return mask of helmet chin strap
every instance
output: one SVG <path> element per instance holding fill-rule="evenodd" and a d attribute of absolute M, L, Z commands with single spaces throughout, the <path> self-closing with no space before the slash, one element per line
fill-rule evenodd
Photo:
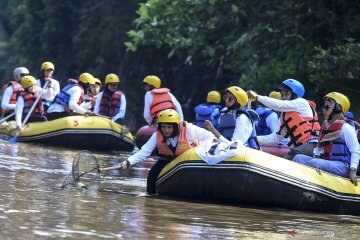
<path fill-rule="evenodd" d="M 297 99 L 297 95 L 292 91 L 291 90 L 291 95 L 290 100 L 292 100 Z"/>
<path fill-rule="evenodd" d="M 330 113 L 328 121 L 331 122 L 332 122 L 342 117 L 343 115 L 341 110 L 341 106 L 337 103 L 335 103 L 335 105 L 331 113 Z"/>

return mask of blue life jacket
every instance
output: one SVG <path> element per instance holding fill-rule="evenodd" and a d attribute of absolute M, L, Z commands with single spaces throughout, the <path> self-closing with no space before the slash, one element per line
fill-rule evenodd
<path fill-rule="evenodd" d="M 79 84 L 73 83 L 71 83 L 67 85 L 58 93 L 53 101 L 53 103 L 56 103 L 61 105 L 66 109 L 68 109 L 69 99 L 70 101 L 70 96 L 67 92 L 69 89 L 75 86 L 80 86 L 82 88 Z"/>
<path fill-rule="evenodd" d="M 199 105 L 195 107 L 196 119 L 195 124 L 198 126 L 203 128 L 204 126 L 204 121 L 207 120 L 212 120 L 212 114 L 215 109 L 219 109 L 221 106 L 217 104 L 209 104 L 203 103 L 205 104 L 199 104 Z"/>
<path fill-rule="evenodd" d="M 232 110 L 221 113 L 221 115 L 219 121 L 219 131 L 222 136 L 229 140 L 231 140 L 236 126 L 236 118 L 242 114 L 245 114 L 250 120 L 253 127 L 251 134 L 249 138 L 245 144 L 245 146 L 256 149 L 260 150 L 260 146 L 256 138 L 256 132 L 254 128 L 254 121 L 258 121 L 258 116 L 256 112 L 252 110 L 247 110 L 235 109 L 237 110 Z"/>
<path fill-rule="evenodd" d="M 225 107 L 221 108 L 222 109 L 218 108 L 215 108 L 211 115 L 211 119 L 213 126 L 217 129 L 219 129 L 219 119 L 221 115 L 221 113 L 226 112 L 227 108 Z"/>
<path fill-rule="evenodd" d="M 321 157 L 328 160 L 341 161 L 346 162 L 350 164 L 351 159 L 351 155 L 350 151 L 347 146 L 345 140 L 346 139 L 342 136 L 334 140 L 328 141 L 324 141 L 326 135 L 334 132 L 341 131 L 343 124 L 347 124 L 346 123 L 345 117 L 341 119 L 337 120 L 328 126 L 327 127 L 324 123 L 322 126 L 320 131 L 319 140 L 319 146 L 323 147 L 324 151 L 324 152 Z"/>
<path fill-rule="evenodd" d="M 267 126 L 266 120 L 268 116 L 274 112 L 272 109 L 265 108 L 261 106 L 256 108 L 256 112 L 258 113 L 260 119 L 259 120 L 256 125 L 256 132 L 258 136 L 263 135 L 268 135 L 272 133 L 271 129 Z"/>

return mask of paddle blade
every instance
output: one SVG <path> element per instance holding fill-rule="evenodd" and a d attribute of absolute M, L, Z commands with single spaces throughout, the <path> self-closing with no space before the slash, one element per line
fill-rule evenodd
<path fill-rule="evenodd" d="M 19 135 L 19 133 L 16 133 L 14 137 L 13 137 L 8 140 L 9 142 L 13 143 L 17 142 L 17 139 Z"/>

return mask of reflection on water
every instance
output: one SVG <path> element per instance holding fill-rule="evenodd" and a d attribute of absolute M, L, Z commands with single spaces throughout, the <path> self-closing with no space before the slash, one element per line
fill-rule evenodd
<path fill-rule="evenodd" d="M 60 189 L 63 180 L 71 170 L 72 160 L 79 151 L 33 144 L 17 143 L 10 143 L 0 141 L 0 217 L 1 221 L 0 230 L 2 239 L 39 239 L 58 238 L 91 239 L 115 238 L 138 239 L 152 239 L 156 238 L 167 239 L 324 239 L 324 237 L 332 239 L 356 239 L 360 232 L 360 217 L 323 214 L 293 211 L 282 209 L 262 209 L 246 206 L 232 206 L 188 201 L 146 196 L 145 192 L 147 172 L 155 160 L 151 159 L 127 171 L 114 171 L 101 175 L 101 182 L 98 191 L 90 191 L 82 192 L 75 188 Z M 101 166 L 111 166 L 128 157 L 130 153 L 111 152 L 101 153 L 95 153 Z"/>

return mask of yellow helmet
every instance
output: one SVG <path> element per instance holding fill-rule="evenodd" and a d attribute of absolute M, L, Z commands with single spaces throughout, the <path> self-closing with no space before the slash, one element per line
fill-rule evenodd
<path fill-rule="evenodd" d="M 94 82 L 94 78 L 93 75 L 92 75 L 89 73 L 82 73 L 79 78 L 79 81 L 84 83 L 95 84 Z"/>
<path fill-rule="evenodd" d="M 41 66 L 41 71 L 51 69 L 51 70 L 55 70 L 54 64 L 50 62 L 43 62 Z"/>
<path fill-rule="evenodd" d="M 341 109 L 342 113 L 346 113 L 349 110 L 350 106 L 350 102 L 348 98 L 344 95 L 340 93 L 336 92 L 331 92 L 324 96 L 324 98 L 330 98 L 332 99 L 341 106 L 342 110 Z"/>
<path fill-rule="evenodd" d="M 102 84 L 101 82 L 100 79 L 96 78 L 95 78 L 94 77 L 94 82 L 95 84 L 99 84 L 101 88 Z"/>
<path fill-rule="evenodd" d="M 210 91 L 207 96 L 206 102 L 207 101 L 209 103 L 220 103 L 221 101 L 221 96 L 219 92 L 217 91 Z"/>
<path fill-rule="evenodd" d="M 111 73 L 107 75 L 105 79 L 105 84 L 112 83 L 120 83 L 120 79 L 116 74 L 112 73 Z"/>
<path fill-rule="evenodd" d="M 273 91 L 269 93 L 269 97 L 280 100 L 282 100 L 281 95 L 281 93 L 277 91 Z"/>
<path fill-rule="evenodd" d="M 237 101 L 240 105 L 240 107 L 241 107 L 245 106 L 248 102 L 248 97 L 246 92 L 241 88 L 236 86 L 233 86 L 226 89 L 228 91 L 234 95 Z"/>
<path fill-rule="evenodd" d="M 29 75 L 25 75 L 27 76 L 22 77 L 20 83 L 24 89 L 26 89 L 35 85 L 36 85 L 36 80 L 33 76 Z"/>
<path fill-rule="evenodd" d="M 145 77 L 143 81 L 143 82 L 155 87 L 156 88 L 160 88 L 161 84 L 161 81 L 159 77 L 152 75 L 148 75 L 150 76 Z"/>
<path fill-rule="evenodd" d="M 175 110 L 171 109 L 168 109 L 161 111 L 157 119 L 158 123 L 175 123 L 180 124 L 180 118 L 178 114 Z"/>

